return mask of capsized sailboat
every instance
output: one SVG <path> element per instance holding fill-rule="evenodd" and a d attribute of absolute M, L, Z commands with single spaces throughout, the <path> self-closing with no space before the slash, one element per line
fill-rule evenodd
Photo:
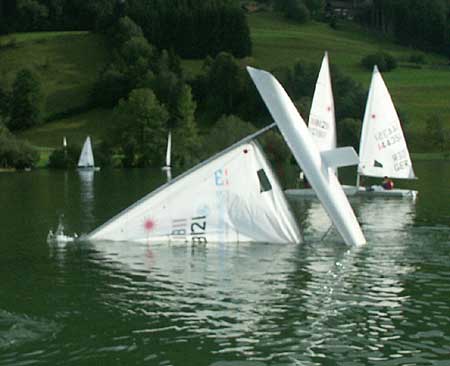
<path fill-rule="evenodd" d="M 92 241 L 104 240 L 150 243 L 164 242 L 198 244 L 205 244 L 210 242 L 227 243 L 251 242 L 296 243 L 301 241 L 300 232 L 276 177 L 257 142 L 253 141 L 256 136 L 274 126 L 274 124 L 248 137 L 193 168 L 149 194 L 83 238 Z"/>
<path fill-rule="evenodd" d="M 358 172 L 356 186 L 358 195 L 404 197 L 416 197 L 418 191 L 403 189 L 393 189 L 387 190 L 380 186 L 359 187 L 360 176 L 378 177 L 380 178 L 387 177 L 399 179 L 416 179 L 408 149 L 399 118 L 386 85 L 376 65 L 373 72 L 363 121 L 360 144 Z"/>
<path fill-rule="evenodd" d="M 349 245 L 364 245 L 366 241 L 357 220 L 344 192 L 334 172 L 337 167 L 358 164 L 358 158 L 352 147 L 347 147 L 323 151 L 319 150 L 306 125 L 293 103 L 283 88 L 273 75 L 265 71 L 247 67 L 248 71 L 260 94 L 300 167 L 307 177 L 330 218 L 344 240 Z"/>
<path fill-rule="evenodd" d="M 167 172 L 166 173 L 167 177 L 167 181 L 169 181 L 172 179 L 171 168 L 172 168 L 171 163 L 171 132 L 168 133 L 167 146 L 166 153 L 165 166 L 162 167 L 162 170 Z"/>
<path fill-rule="evenodd" d="M 99 170 L 100 170 L 100 167 L 95 167 L 94 157 L 93 154 L 90 136 L 88 136 L 85 141 L 79 158 L 78 165 L 78 169 Z"/>

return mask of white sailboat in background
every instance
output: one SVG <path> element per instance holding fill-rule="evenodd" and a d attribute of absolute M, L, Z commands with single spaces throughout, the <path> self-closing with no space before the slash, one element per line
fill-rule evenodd
<path fill-rule="evenodd" d="M 163 171 L 166 171 L 167 179 L 168 183 L 172 178 L 171 169 L 171 132 L 169 132 L 167 142 L 166 157 L 165 164 L 162 168 Z"/>
<path fill-rule="evenodd" d="M 328 53 L 325 52 L 321 67 L 316 84 L 311 107 L 308 123 L 308 128 L 320 151 L 332 150 L 336 148 L 336 133 L 335 112 L 334 103 L 329 66 Z"/>
<path fill-rule="evenodd" d="M 319 150 L 319 151 L 325 151 L 336 149 L 336 134 L 335 111 L 329 64 L 328 53 L 325 52 L 316 84 L 311 107 L 308 123 L 308 129 Z M 300 189 L 288 189 L 284 191 L 290 197 L 316 197 L 315 191 L 311 188 L 304 188 Z M 336 175 L 337 170 L 332 169 Z M 301 172 L 301 180 L 303 180 L 303 175 Z"/>
<path fill-rule="evenodd" d="M 85 141 L 79 158 L 78 165 L 78 169 L 83 169 L 96 170 L 94 171 L 100 170 L 100 167 L 95 167 L 94 159 L 91 142 L 90 136 L 88 136 Z"/>
<path fill-rule="evenodd" d="M 90 241 L 122 241 L 148 243 L 164 242 L 198 244 L 204 244 L 212 242 L 225 243 L 254 242 L 287 243 L 297 243 L 301 241 L 300 233 L 281 188 L 264 155 L 258 144 L 252 140 L 258 135 L 272 127 L 272 125 L 231 146 L 227 149 L 184 173 L 143 198 L 89 234 L 84 238 Z"/>
<path fill-rule="evenodd" d="M 377 177 L 381 178 L 386 177 L 400 179 L 416 179 L 408 149 L 399 118 L 387 88 L 376 65 L 373 71 L 363 122 L 360 144 L 358 172 L 356 185 L 358 194 L 373 196 L 416 197 L 418 191 L 403 189 L 385 189 L 381 186 L 360 187 L 360 176 Z"/>

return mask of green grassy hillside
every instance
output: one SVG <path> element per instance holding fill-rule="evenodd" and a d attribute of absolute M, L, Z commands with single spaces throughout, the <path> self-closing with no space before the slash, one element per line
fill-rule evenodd
<path fill-rule="evenodd" d="M 273 13 L 256 13 L 249 16 L 253 46 L 253 57 L 241 61 L 246 64 L 250 64 L 270 70 L 280 66 L 292 66 L 297 60 L 320 63 L 325 50 L 329 51 L 330 61 L 340 67 L 344 73 L 361 82 L 367 88 L 369 84 L 371 73 L 360 66 L 361 57 L 379 50 L 385 50 L 394 55 L 400 63 L 400 68 L 383 75 L 396 105 L 408 116 L 409 128 L 415 131 L 422 131 L 426 118 L 435 112 L 442 116 L 447 127 L 450 126 L 450 69 L 447 64 L 448 60 L 438 55 L 426 54 L 427 64 L 420 68 L 414 68 L 406 61 L 414 51 L 394 44 L 385 39 L 369 33 L 352 23 L 341 23 L 337 31 L 325 24 L 312 22 L 305 25 L 294 24 Z M 0 77 L 12 82 L 16 71 L 23 67 L 31 67 L 39 74 L 46 96 L 46 115 L 50 116 L 85 106 L 89 97 L 89 92 L 98 71 L 108 60 L 108 52 L 103 38 L 99 35 L 83 32 L 62 32 L 58 33 L 34 33 L 13 35 L 16 43 L 14 47 L 0 47 Z M 96 109 L 51 122 L 24 132 L 20 136 L 28 139 L 36 146 L 53 148 L 59 146 L 65 134 L 70 141 L 80 143 L 88 133 L 97 141 L 103 136 L 111 120 L 111 110 Z M 202 60 L 184 60 L 183 65 L 187 72 L 194 75 L 201 70 Z M 0 37 L 0 45 L 9 41 L 4 37 Z"/>
<path fill-rule="evenodd" d="M 44 118 L 48 118 L 71 110 L 84 108 L 89 100 L 89 93 L 92 85 L 96 78 L 98 70 L 104 65 L 108 58 L 108 53 L 102 36 L 84 32 L 40 32 L 36 33 L 15 34 L 0 37 L 0 45 L 4 45 L 0 49 L 0 77 L 8 83 L 12 83 L 18 70 L 28 68 L 36 72 L 40 80 L 45 97 Z"/>
<path fill-rule="evenodd" d="M 391 53 L 399 62 L 399 67 L 393 71 L 383 75 L 395 103 L 399 108 L 407 114 L 411 129 L 422 129 L 425 120 L 430 114 L 437 113 L 443 117 L 446 124 L 450 128 L 450 69 L 447 58 L 431 54 L 425 55 L 428 63 L 420 69 L 411 67 L 410 63 L 406 62 L 414 51 L 408 48 L 399 46 L 367 32 L 353 23 L 342 23 L 338 30 L 334 30 L 326 24 L 312 22 L 305 25 L 298 25 L 291 23 L 272 13 L 256 13 L 249 16 L 253 45 L 253 56 L 250 62 L 266 69 L 271 69 L 281 66 L 290 66 L 299 60 L 320 63 L 325 50 L 329 51 L 330 62 L 339 66 L 344 72 L 360 82 L 367 88 L 370 82 L 371 73 L 360 66 L 361 59 L 368 54 L 381 50 Z"/>

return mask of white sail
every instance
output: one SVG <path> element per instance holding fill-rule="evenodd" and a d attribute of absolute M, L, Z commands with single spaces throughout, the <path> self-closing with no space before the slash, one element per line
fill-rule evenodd
<path fill-rule="evenodd" d="M 344 148 L 320 152 L 315 143 L 305 123 L 287 94 L 281 85 L 272 74 L 265 71 L 247 67 L 249 73 L 272 116 L 276 122 L 284 138 L 311 185 L 337 229 L 346 243 L 350 245 L 364 245 L 366 241 L 347 198 L 332 169 L 347 165 L 355 165 L 359 162 L 355 151 L 351 148 Z"/>
<path fill-rule="evenodd" d="M 80 155 L 78 163 L 78 167 L 83 168 L 90 167 L 94 167 L 94 160 L 91 143 L 90 137 L 88 136 L 85 141 Z"/>
<path fill-rule="evenodd" d="M 168 137 L 167 143 L 166 158 L 166 167 L 170 167 L 171 165 L 171 132 L 169 132 Z"/>
<path fill-rule="evenodd" d="M 360 163 L 358 169 L 358 173 L 365 176 L 382 177 L 386 176 L 396 178 L 414 179 L 415 177 L 411 161 L 406 142 L 399 119 L 390 95 L 381 75 L 375 65 L 373 72 L 363 123 L 360 144 Z"/>
<path fill-rule="evenodd" d="M 222 243 L 233 242 L 260 242 L 283 243 L 299 242 L 301 238 L 295 219 L 291 213 L 280 186 L 257 142 L 244 140 L 192 169 L 151 193 L 88 235 L 87 240 L 102 240 L 148 242 L 172 242 L 199 243 L 218 242 Z"/>
<path fill-rule="evenodd" d="M 330 150 L 336 148 L 336 139 L 335 112 L 329 67 L 328 54 L 325 53 L 319 74 L 316 84 L 309 117 L 308 128 L 320 151 Z"/>

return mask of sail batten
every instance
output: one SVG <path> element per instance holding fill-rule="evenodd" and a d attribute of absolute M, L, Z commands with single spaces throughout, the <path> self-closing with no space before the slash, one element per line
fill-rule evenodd
<path fill-rule="evenodd" d="M 373 177 L 382 177 L 387 176 L 392 178 L 409 179 L 416 179 L 414 172 L 410 156 L 399 118 L 391 97 L 384 81 L 376 65 L 373 71 L 363 122 L 360 144 L 360 163 L 358 167 L 358 174 Z"/>

